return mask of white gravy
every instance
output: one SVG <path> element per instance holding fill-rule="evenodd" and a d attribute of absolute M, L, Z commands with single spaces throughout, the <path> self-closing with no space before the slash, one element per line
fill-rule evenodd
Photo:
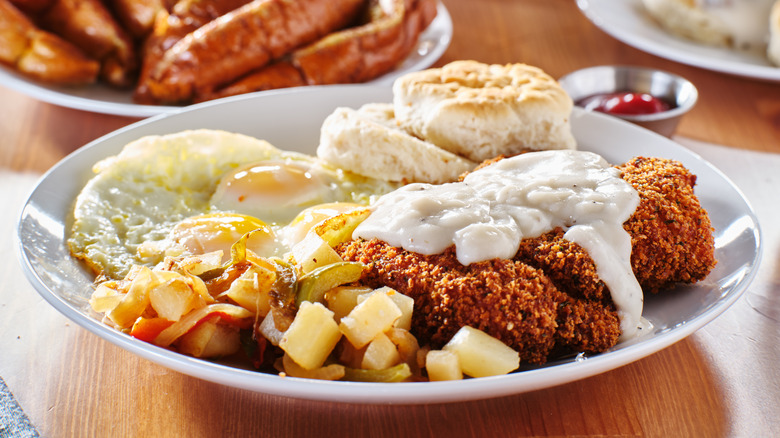
<path fill-rule="evenodd" d="M 536 237 L 557 227 L 566 229 L 565 238 L 584 247 L 596 264 L 598 275 L 609 289 L 621 320 L 622 338 L 628 338 L 635 334 L 643 308 L 642 292 L 630 266 L 631 244 L 629 235 L 621 226 L 635 211 L 640 197 L 630 184 L 621 179 L 618 171 L 598 155 L 588 152 L 567 150 L 532 152 L 505 159 L 467 175 L 464 181 L 439 185 L 411 184 L 383 196 L 372 207 L 372 214 L 356 228 L 353 236 L 367 239 L 376 238 L 398 247 L 425 255 L 438 254 L 454 244 L 458 261 L 464 265 L 496 258 L 507 259 L 514 257 L 522 239 Z"/>

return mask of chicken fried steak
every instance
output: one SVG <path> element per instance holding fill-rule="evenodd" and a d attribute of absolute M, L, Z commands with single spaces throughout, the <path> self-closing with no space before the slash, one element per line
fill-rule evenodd
<path fill-rule="evenodd" d="M 511 260 L 495 259 L 463 265 L 459 263 L 453 246 L 438 255 L 423 255 L 395 247 L 376 239 L 357 239 L 340 245 L 335 249 L 346 260 L 362 262 L 367 265 L 361 283 L 373 287 L 388 286 L 414 298 L 413 332 L 420 340 L 438 348 L 445 344 L 460 327 L 468 325 L 492 335 L 518 351 L 522 361 L 540 364 L 559 354 L 573 351 L 590 353 L 601 352 L 615 345 L 621 335 L 620 320 L 608 288 L 598 275 L 595 262 L 581 246 L 565 239 L 562 227 L 536 237 L 523 239 L 516 254 Z M 662 159 L 636 158 L 619 167 L 622 177 L 639 192 L 639 206 L 623 226 L 631 237 L 632 248 L 631 266 L 643 290 L 655 292 L 680 282 L 695 282 L 705 277 L 715 264 L 712 224 L 692 191 L 696 178 L 679 163 Z"/>
<path fill-rule="evenodd" d="M 632 269 L 645 292 L 656 292 L 679 283 L 693 283 L 706 277 L 715 265 L 713 228 L 710 219 L 693 192 L 696 179 L 681 163 L 666 159 L 638 157 L 617 167 L 622 173 L 622 178 L 631 184 L 640 194 L 640 203 L 634 214 L 623 225 L 632 237 Z"/>
<path fill-rule="evenodd" d="M 413 332 L 424 343 L 429 342 L 433 348 L 440 348 L 463 326 L 467 325 L 481 330 L 501 340 L 519 352 L 521 360 L 531 363 L 544 363 L 553 352 L 568 351 L 600 352 L 614 345 L 620 335 L 620 322 L 611 300 L 592 300 L 572 296 L 560 290 L 544 272 L 518 260 L 493 259 L 464 266 L 458 262 L 451 247 L 442 254 L 426 256 L 394 247 L 375 239 L 369 241 L 358 239 L 343 244 L 336 249 L 345 260 L 360 261 L 368 266 L 360 282 L 371 287 L 388 286 L 414 298 Z M 581 249 L 579 255 L 588 257 Z"/>

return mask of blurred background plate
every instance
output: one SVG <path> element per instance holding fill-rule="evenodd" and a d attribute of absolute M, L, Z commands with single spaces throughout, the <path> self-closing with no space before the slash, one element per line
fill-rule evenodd
<path fill-rule="evenodd" d="M 714 71 L 769 81 L 780 81 L 780 67 L 775 67 L 764 57 L 757 54 L 724 48 L 704 45 L 675 36 L 663 30 L 645 11 L 641 0 L 577 0 L 578 7 L 587 18 L 602 30 L 616 39 L 645 52 L 677 62 Z"/>
<path fill-rule="evenodd" d="M 135 104 L 132 99 L 132 90 L 117 90 L 102 84 L 79 87 L 50 86 L 29 79 L 5 65 L 0 64 L 0 84 L 46 102 L 61 106 L 87 111 L 125 116 L 146 117 L 180 109 L 180 106 L 149 105 Z M 421 33 L 416 47 L 397 69 L 367 83 L 370 84 L 390 85 L 397 77 L 409 72 L 425 69 L 438 60 L 449 46 L 454 31 L 450 13 L 440 1 L 437 6 L 437 15 L 426 30 Z"/>

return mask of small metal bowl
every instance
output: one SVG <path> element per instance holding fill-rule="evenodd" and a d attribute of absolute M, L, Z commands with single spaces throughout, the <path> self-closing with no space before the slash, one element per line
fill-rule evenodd
<path fill-rule="evenodd" d="M 596 66 L 571 72 L 558 80 L 560 84 L 576 104 L 584 99 L 595 95 L 622 92 L 646 93 L 673 104 L 673 109 L 649 114 L 633 115 L 609 114 L 644 127 L 667 137 L 671 137 L 683 115 L 692 109 L 698 98 L 698 91 L 691 82 L 679 76 L 663 71 L 649 68 L 629 66 Z"/>

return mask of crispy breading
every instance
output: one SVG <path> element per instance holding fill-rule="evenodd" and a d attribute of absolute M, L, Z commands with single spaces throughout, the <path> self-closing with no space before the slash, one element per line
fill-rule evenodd
<path fill-rule="evenodd" d="M 715 265 L 713 228 L 709 217 L 694 193 L 696 178 L 681 163 L 666 159 L 637 157 L 617 167 L 622 173 L 622 177 L 640 193 L 640 203 L 635 212 L 623 226 L 632 238 L 632 269 L 645 292 L 656 292 L 679 283 L 693 283 L 706 277 Z"/>
<path fill-rule="evenodd" d="M 353 240 L 336 248 L 345 260 L 360 261 L 368 266 L 360 283 L 375 287 L 387 285 L 415 299 L 415 311 L 413 315 L 413 333 L 423 342 L 438 348 L 445 344 L 460 327 L 467 325 L 485 331 L 518 351 L 522 360 L 531 363 L 545 363 L 554 352 L 567 351 L 600 352 L 614 345 L 620 336 L 619 319 L 611 301 L 600 301 L 571 296 L 558 289 L 544 272 L 518 260 L 504 260 L 496 259 L 463 266 L 457 261 L 452 247 L 441 254 L 427 256 L 403 250 L 375 240 Z M 581 249 L 579 254 L 588 257 Z"/>
<path fill-rule="evenodd" d="M 564 238 L 564 230 L 558 228 L 537 238 L 530 238 L 522 240 L 517 254 L 515 258 L 543 271 L 553 282 L 557 288 L 574 297 L 610 302 L 611 298 L 608 288 L 598 277 L 595 263 L 581 246 Z"/>
<path fill-rule="evenodd" d="M 582 247 L 563 238 L 564 230 L 557 228 L 538 237 L 523 240 L 513 260 L 492 260 L 464 266 L 457 261 L 452 246 L 442 254 L 426 256 L 396 248 L 377 240 L 355 240 L 338 246 L 337 250 L 344 259 L 362 262 L 368 266 L 360 282 L 373 287 L 389 286 L 414 298 L 413 332 L 423 342 L 430 342 L 433 348 L 441 347 L 461 326 L 468 325 L 485 331 L 518 351 L 522 360 L 531 363 L 543 363 L 561 353 L 574 351 L 591 353 L 603 351 L 615 345 L 621 333 L 619 320 L 607 286 L 599 279 L 594 262 Z M 624 225 L 632 240 L 632 267 L 639 282 L 645 291 L 656 292 L 680 282 L 688 283 L 703 279 L 715 265 L 713 229 L 708 216 L 693 193 L 696 177 L 679 163 L 671 160 L 640 157 L 618 167 L 626 181 L 633 185 L 640 195 L 640 203 L 636 211 Z"/>

